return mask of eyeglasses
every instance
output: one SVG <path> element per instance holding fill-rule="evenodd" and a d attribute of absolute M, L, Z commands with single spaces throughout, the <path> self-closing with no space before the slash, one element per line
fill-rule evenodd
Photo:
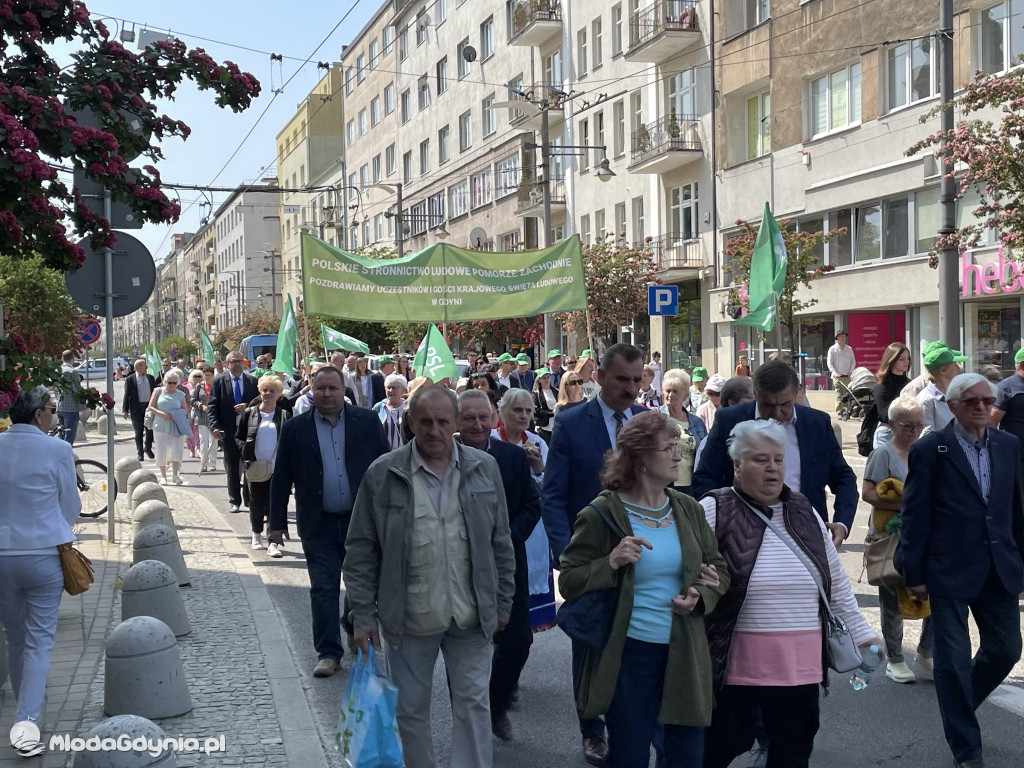
<path fill-rule="evenodd" d="M 909 432 L 914 432 L 923 430 L 924 426 L 923 422 L 911 422 L 913 423 L 895 422 L 900 428 Z"/>
<path fill-rule="evenodd" d="M 582 384 L 582 380 L 578 379 L 576 380 L 571 380 L 566 382 L 566 386 L 579 386 Z"/>
<path fill-rule="evenodd" d="M 676 441 L 665 447 L 658 449 L 660 452 L 668 454 L 673 458 L 678 459 L 683 457 L 683 449 L 680 442 Z"/>
<path fill-rule="evenodd" d="M 959 401 L 959 404 L 968 408 L 973 408 L 982 405 L 986 408 L 991 408 L 995 402 L 995 397 L 973 397 L 971 398 L 964 398 Z"/>

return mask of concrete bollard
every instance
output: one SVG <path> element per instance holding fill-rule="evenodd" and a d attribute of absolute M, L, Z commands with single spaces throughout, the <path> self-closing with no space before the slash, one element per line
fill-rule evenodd
<path fill-rule="evenodd" d="M 129 477 L 133 472 L 142 468 L 142 464 L 135 457 L 123 457 L 115 462 L 115 480 L 119 494 L 125 494 L 128 490 L 127 486 Z"/>
<path fill-rule="evenodd" d="M 175 717 L 191 711 L 192 707 L 179 652 L 173 632 L 164 622 L 150 616 L 136 616 L 120 623 L 109 635 L 105 649 L 104 713 L 108 715 L 135 714 L 152 719 Z"/>
<path fill-rule="evenodd" d="M 190 579 L 179 544 L 174 532 L 166 526 L 157 524 L 148 526 L 140 531 L 133 539 L 133 564 L 148 560 L 157 560 L 166 564 L 173 570 L 177 577 L 179 586 L 185 587 L 190 586 Z"/>
<path fill-rule="evenodd" d="M 86 442 L 88 438 L 85 427 L 85 422 L 80 420 L 77 426 L 76 434 L 75 438 L 75 442 Z"/>
<path fill-rule="evenodd" d="M 98 435 L 105 436 L 107 433 L 107 426 L 109 422 L 112 426 L 113 434 L 117 434 L 117 430 L 116 419 L 108 418 L 108 413 L 100 413 L 96 420 L 97 430 Z"/>
<path fill-rule="evenodd" d="M 127 480 L 127 487 L 128 501 L 130 502 L 134 488 L 147 482 L 157 483 L 158 479 L 156 475 L 148 469 L 140 467 L 140 468 L 131 472 Z"/>
<path fill-rule="evenodd" d="M 84 735 L 84 739 L 117 739 L 124 736 L 130 741 L 145 739 L 147 746 L 142 750 L 122 751 L 103 750 L 83 751 L 76 754 L 73 761 L 74 768 L 176 768 L 175 752 L 173 748 L 162 748 L 164 738 L 169 738 L 161 728 L 146 718 L 129 714 L 109 718 L 97 724 Z M 151 754 L 150 749 L 158 755 Z"/>
<path fill-rule="evenodd" d="M 134 512 L 142 502 L 153 500 L 158 500 L 167 505 L 167 497 L 164 488 L 155 482 L 147 482 L 135 486 L 131 493 L 129 501 L 131 511 Z"/>
<path fill-rule="evenodd" d="M 170 508 L 166 503 L 157 499 L 151 499 L 142 502 L 136 507 L 132 515 L 132 529 L 133 537 L 147 526 L 157 524 L 166 526 L 174 532 L 177 540 L 177 535 L 175 525 Z"/>
<path fill-rule="evenodd" d="M 123 577 L 122 588 L 122 622 L 137 616 L 150 616 L 164 622 L 178 638 L 191 633 L 190 622 L 179 590 L 176 574 L 167 564 L 156 560 L 144 560 L 132 566 Z"/>

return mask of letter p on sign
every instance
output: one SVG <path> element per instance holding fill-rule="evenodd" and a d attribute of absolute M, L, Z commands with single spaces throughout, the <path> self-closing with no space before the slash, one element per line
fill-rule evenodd
<path fill-rule="evenodd" d="M 649 310 L 648 314 L 651 316 L 674 316 L 678 314 L 678 286 L 672 285 L 667 286 L 649 286 Z"/>

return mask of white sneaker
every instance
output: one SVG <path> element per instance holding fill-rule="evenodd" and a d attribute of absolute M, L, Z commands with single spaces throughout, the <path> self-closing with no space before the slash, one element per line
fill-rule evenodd
<path fill-rule="evenodd" d="M 888 662 L 886 669 L 886 677 L 900 684 L 911 683 L 916 682 L 916 676 L 912 670 L 907 666 L 905 662 Z"/>
<path fill-rule="evenodd" d="M 274 543 L 270 543 L 267 548 L 267 552 L 269 557 L 274 558 L 283 558 L 283 553 L 278 544 Z"/>
<path fill-rule="evenodd" d="M 176 475 L 172 478 L 172 482 L 176 485 L 183 485 L 184 481 L 177 475 Z"/>
<path fill-rule="evenodd" d="M 253 534 L 252 537 L 252 546 L 251 544 L 253 550 L 260 550 L 265 549 L 262 540 L 262 536 L 259 534 Z"/>

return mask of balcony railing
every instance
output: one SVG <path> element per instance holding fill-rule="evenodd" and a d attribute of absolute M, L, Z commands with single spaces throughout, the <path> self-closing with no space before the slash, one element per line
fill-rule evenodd
<path fill-rule="evenodd" d="M 673 269 L 700 269 L 704 267 L 704 259 L 700 240 L 681 234 L 669 234 L 654 238 L 646 242 L 653 252 L 652 257 L 655 267 L 658 271 Z"/>
<path fill-rule="evenodd" d="M 643 126 L 632 134 L 631 158 L 630 165 L 638 164 L 667 152 L 678 151 L 701 151 L 701 145 L 698 134 L 698 117 L 694 115 L 672 115 Z"/>
<path fill-rule="evenodd" d="M 513 41 L 530 28 L 535 22 L 562 22 L 562 16 L 561 5 L 559 0 L 521 0 L 512 11 L 512 27 L 509 41 Z"/>
<path fill-rule="evenodd" d="M 524 181 L 519 185 L 517 193 L 517 213 L 543 205 L 544 181 Z M 566 201 L 565 183 L 563 178 L 552 178 L 550 185 L 550 204 L 555 205 L 564 205 Z"/>
<path fill-rule="evenodd" d="M 629 49 L 633 49 L 643 45 L 667 30 L 690 31 L 694 32 L 699 31 L 696 0 L 657 0 L 653 5 L 633 15 L 630 21 Z"/>

